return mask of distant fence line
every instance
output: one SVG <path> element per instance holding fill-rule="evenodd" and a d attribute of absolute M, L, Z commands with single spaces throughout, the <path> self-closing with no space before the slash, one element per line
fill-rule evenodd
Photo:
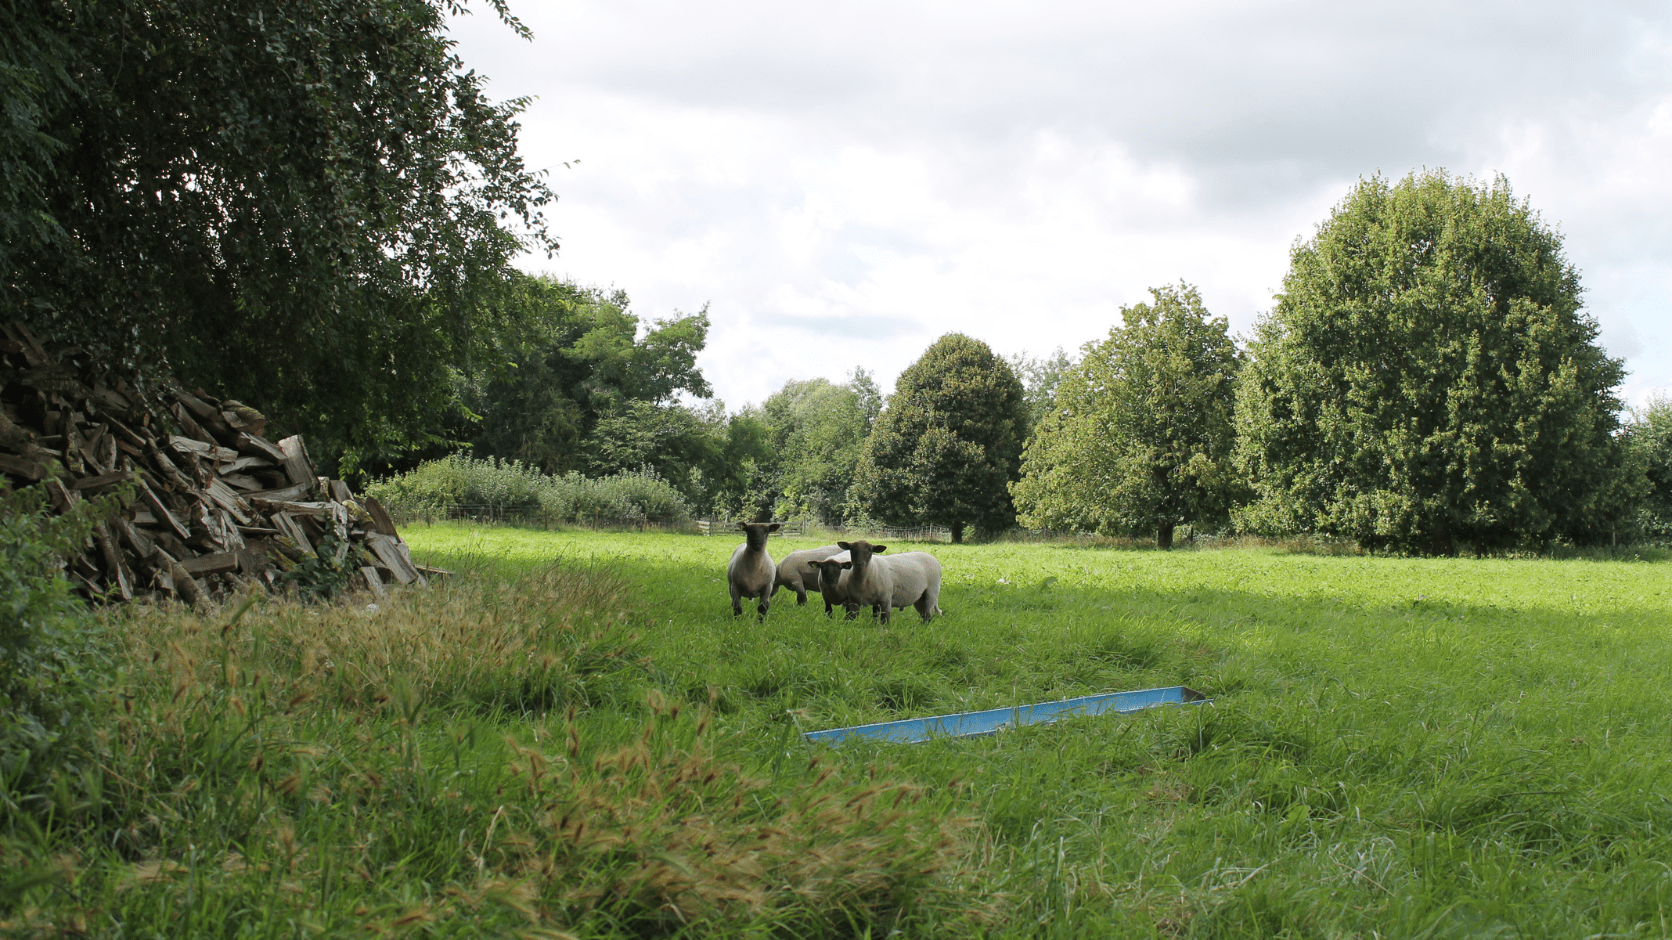
<path fill-rule="evenodd" d="M 897 527 L 875 526 L 832 526 L 816 523 L 794 521 L 783 523 L 778 535 L 810 536 L 823 534 L 832 536 L 865 535 L 877 538 L 925 542 L 951 542 L 951 528 L 939 526 Z M 708 517 L 696 520 L 697 532 L 704 535 L 737 533 L 737 520 L 718 517 Z"/>
<path fill-rule="evenodd" d="M 572 518 L 525 508 L 491 504 L 470 504 L 437 509 L 410 510 L 390 509 L 391 518 L 398 525 L 430 525 L 440 522 L 462 522 L 544 529 L 576 527 L 610 530 L 663 531 L 705 535 L 737 535 L 737 520 L 715 516 L 692 518 L 586 514 Z M 951 542 L 951 529 L 943 526 L 892 527 L 882 526 L 833 527 L 815 523 L 793 521 L 784 523 L 777 534 L 783 536 L 829 535 L 835 537 L 862 535 L 876 538 L 921 542 Z"/>

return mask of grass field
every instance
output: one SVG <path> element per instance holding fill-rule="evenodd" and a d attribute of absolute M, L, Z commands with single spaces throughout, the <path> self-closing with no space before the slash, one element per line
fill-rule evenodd
<path fill-rule="evenodd" d="M 1662 562 L 1333 558 L 1255 550 L 1153 552 L 1050 545 L 925 546 L 945 563 L 944 617 L 926 626 L 908 609 L 887 626 L 831 619 L 781 592 L 765 622 L 731 615 L 723 573 L 734 539 L 436 526 L 405 532 L 419 558 L 462 571 L 455 584 L 366 611 L 259 605 L 235 625 L 224 610 L 189 623 L 161 615 L 119 620 L 133 651 L 109 766 L 65 787 L 44 824 L 11 821 L 0 862 L 26 874 L 0 895 L 0 928 L 135 936 L 278 936 L 390 932 L 440 936 L 569 935 L 1317 937 L 1666 936 L 1672 903 L 1671 569 Z M 1213 703 L 918 745 L 805 746 L 795 731 L 1182 683 L 1212 695 Z M 774 555 L 817 543 L 773 540 Z"/>

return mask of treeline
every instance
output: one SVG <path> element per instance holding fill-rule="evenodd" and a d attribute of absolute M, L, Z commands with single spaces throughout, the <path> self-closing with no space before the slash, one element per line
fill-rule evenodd
<path fill-rule="evenodd" d="M 480 418 L 471 441 L 478 454 L 515 459 L 550 472 L 603 476 L 641 469 L 677 490 L 690 510 L 738 517 L 949 526 L 958 540 L 971 525 L 989 535 L 1016 526 L 1153 538 L 1165 548 L 1176 530 L 1346 538 L 1372 550 L 1443 554 L 1667 538 L 1672 532 L 1672 404 L 1660 399 L 1626 422 L 1616 393 L 1624 368 L 1596 345 L 1597 325 L 1580 307 L 1580 282 L 1555 233 L 1500 179 L 1484 185 L 1429 171 L 1394 183 L 1379 177 L 1361 182 L 1309 239 L 1297 245 L 1275 306 L 1241 347 L 1188 284 L 1155 288 L 1149 301 L 1128 306 L 1107 337 L 1069 356 L 1002 359 L 977 339 L 949 333 L 903 373 L 886 403 L 868 374 L 857 370 L 846 382 L 792 381 L 762 404 L 727 415 L 722 403 L 684 404 L 675 395 L 707 396 L 709 389 L 694 365 L 708 323 L 702 315 L 653 324 L 637 338 L 623 298 L 546 280 L 529 281 L 526 295 L 545 297 L 551 340 L 466 398 Z"/>
<path fill-rule="evenodd" d="M 1264 535 L 1308 534 L 1352 540 L 1369 549 L 1440 555 L 1663 538 L 1668 532 L 1669 405 L 1659 401 L 1625 424 L 1617 393 L 1624 366 L 1596 345 L 1597 323 L 1581 309 L 1579 272 L 1563 256 L 1561 240 L 1500 177 L 1488 185 L 1426 171 L 1393 183 L 1379 176 L 1361 182 L 1309 239 L 1295 246 L 1281 292 L 1244 349 L 1237 346 L 1188 285 L 1154 290 L 1152 303 L 1129 306 L 1107 340 L 1087 346 L 1028 447 L 1014 488 L 1024 524 L 1155 534 L 1164 545 L 1177 525 Z"/>
<path fill-rule="evenodd" d="M 728 414 L 695 365 L 710 325 L 705 311 L 643 323 L 622 294 L 519 274 L 510 261 L 526 250 L 557 251 L 543 214 L 554 193 L 517 155 L 519 101 L 493 102 L 445 35 L 450 5 L 422 0 L 304 0 L 275 17 L 267 4 L 68 0 L 16 5 L 0 39 L 0 313 L 56 348 L 79 348 L 141 399 L 173 380 L 261 407 L 274 435 L 305 434 L 325 473 L 365 483 L 459 451 L 585 480 L 653 473 L 693 512 L 1003 530 L 1016 524 L 1170 539 L 1174 528 L 1325 535 L 1389 550 L 1438 553 L 1664 536 L 1668 530 L 1664 407 L 1622 422 L 1620 361 L 1603 353 L 1559 237 L 1501 179 L 1483 186 L 1436 173 L 1363 181 L 1295 253 L 1275 306 L 1241 347 L 1186 284 L 1161 289 L 1077 358 L 1004 361 L 972 337 L 945 336 L 905 373 L 886 404 L 868 373 L 791 383 L 762 404 Z M 488 4 L 512 30 L 522 29 L 497 1 Z"/>

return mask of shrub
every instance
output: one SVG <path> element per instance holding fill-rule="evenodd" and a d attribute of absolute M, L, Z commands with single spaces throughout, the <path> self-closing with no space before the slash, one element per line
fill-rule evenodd
<path fill-rule="evenodd" d="M 479 460 L 458 455 L 424 464 L 414 471 L 371 485 L 366 491 L 397 512 L 442 515 L 488 511 L 498 514 L 536 516 L 548 523 L 573 523 L 591 520 L 644 516 L 661 520 L 684 521 L 690 517 L 689 505 L 674 487 L 649 468 L 592 479 L 575 472 L 549 477 L 517 461 Z"/>
<path fill-rule="evenodd" d="M 77 553 L 94 528 L 119 505 L 120 497 L 78 502 L 63 514 L 50 513 L 45 485 L 13 490 L 0 487 L 0 784 L 19 789 L 51 767 L 48 757 L 61 758 L 64 740 L 81 726 L 77 719 L 85 714 L 84 701 L 104 673 L 107 662 L 98 637 L 86 619 L 83 604 L 73 596 L 61 570 L 64 560 Z"/>

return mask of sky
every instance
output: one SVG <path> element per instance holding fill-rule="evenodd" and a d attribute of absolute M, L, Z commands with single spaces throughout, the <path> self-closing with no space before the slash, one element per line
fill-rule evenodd
<path fill-rule="evenodd" d="M 1672 386 L 1672 4 L 1623 0 L 1421 2 L 1030 2 L 837 0 L 821 4 L 720 0 L 699 4 L 658 0 L 510 0 L 534 39 L 521 40 L 483 4 L 450 25 L 459 55 L 498 100 L 528 96 L 520 149 L 561 198 L 547 215 L 562 251 L 522 258 L 523 269 L 626 290 L 645 321 L 708 309 L 713 326 L 698 365 L 730 410 L 762 401 L 793 378 L 841 381 L 857 367 L 871 371 L 884 389 L 939 336 L 956 330 L 985 341 L 999 354 L 1040 356 L 1105 338 L 1123 306 L 1149 299 L 1149 288 L 1186 281 L 1243 337 L 1271 306 L 1296 240 L 1310 237 L 1360 178 L 1439 168 L 1487 182 L 1500 173 L 1563 238 L 1605 348 L 1628 368 L 1620 397 L 1635 407 Z"/>

